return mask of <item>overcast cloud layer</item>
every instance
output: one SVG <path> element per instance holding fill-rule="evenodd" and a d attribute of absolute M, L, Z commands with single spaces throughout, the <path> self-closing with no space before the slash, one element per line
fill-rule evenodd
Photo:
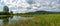
<path fill-rule="evenodd" d="M 0 0 L 0 10 L 2 11 L 3 10 L 3 6 L 7 5 L 9 8 L 11 10 L 15 13 L 23 13 L 30 12 L 34 12 L 39 10 L 50 11 L 55 11 L 59 12 L 60 10 L 60 2 L 59 4 L 60 0 Z"/>

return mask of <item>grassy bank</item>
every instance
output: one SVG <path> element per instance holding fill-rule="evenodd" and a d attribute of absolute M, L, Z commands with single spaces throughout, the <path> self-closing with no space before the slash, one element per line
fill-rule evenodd
<path fill-rule="evenodd" d="M 0 17 L 4 17 L 9 16 L 11 15 L 0 15 Z"/>
<path fill-rule="evenodd" d="M 60 26 L 60 14 L 40 14 L 42 15 L 38 14 L 34 14 L 36 15 L 31 15 L 32 16 L 35 18 L 32 20 L 20 21 L 15 22 L 7 25 L 8 26 Z M 28 17 L 29 16 L 31 16 L 29 15 L 24 15 Z M 23 14 L 22 16 L 24 16 Z"/>

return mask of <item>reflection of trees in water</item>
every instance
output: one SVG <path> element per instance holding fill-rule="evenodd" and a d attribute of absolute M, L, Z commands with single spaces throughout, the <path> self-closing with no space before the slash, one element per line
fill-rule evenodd
<path fill-rule="evenodd" d="M 6 19 L 3 19 L 3 25 L 6 26 L 7 25 L 9 21 L 7 17 Z"/>
<path fill-rule="evenodd" d="M 13 16 L 7 16 L 5 17 L 0 17 L 0 19 L 4 20 L 3 21 L 3 24 L 1 25 L 5 26 L 8 25 L 9 19 L 9 18 L 13 18 Z"/>
<path fill-rule="evenodd" d="M 10 16 L 11 20 L 13 17 L 14 16 Z"/>

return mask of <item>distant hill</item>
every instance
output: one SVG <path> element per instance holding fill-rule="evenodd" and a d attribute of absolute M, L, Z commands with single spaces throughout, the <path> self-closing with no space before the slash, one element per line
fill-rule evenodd
<path fill-rule="evenodd" d="M 60 13 L 60 12 L 56 12 L 46 11 L 38 11 L 34 12 L 30 12 L 25 14 L 56 14 Z"/>

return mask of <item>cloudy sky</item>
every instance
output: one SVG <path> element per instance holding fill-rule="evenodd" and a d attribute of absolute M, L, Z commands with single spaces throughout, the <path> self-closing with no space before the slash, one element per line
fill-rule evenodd
<path fill-rule="evenodd" d="M 3 9 L 3 5 L 4 7 L 5 5 L 9 7 L 9 10 L 14 12 L 15 13 L 24 13 L 29 12 L 33 12 L 41 10 L 48 11 L 54 11 L 59 12 L 60 10 L 60 0 L 0 0 L 0 11 L 4 10 Z"/>

